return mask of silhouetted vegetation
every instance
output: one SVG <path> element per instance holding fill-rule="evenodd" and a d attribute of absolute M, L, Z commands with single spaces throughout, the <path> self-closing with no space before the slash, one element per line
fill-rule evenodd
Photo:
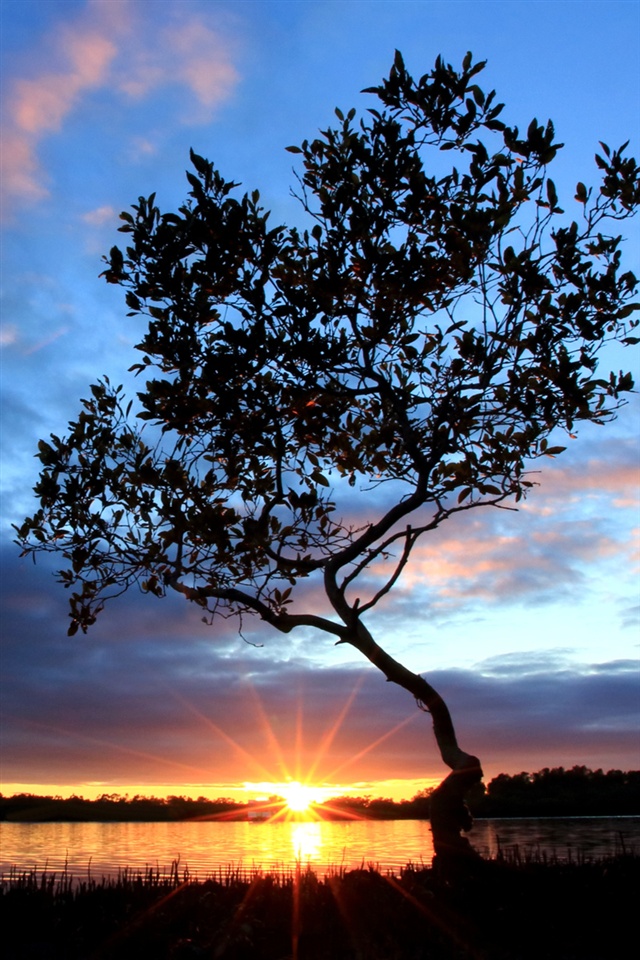
<path fill-rule="evenodd" d="M 195 960 L 199 958 L 281 960 L 288 957 L 298 960 L 461 960 L 483 958 L 494 960 L 606 960 L 627 956 L 636 937 L 635 894 L 640 878 L 640 858 L 628 855 L 596 862 L 496 861 L 482 862 L 458 884 L 443 881 L 436 870 L 406 868 L 397 876 L 367 870 L 339 871 L 321 879 L 309 869 L 273 874 L 227 870 L 199 883 L 175 867 L 171 875 L 163 877 L 151 870 L 137 876 L 124 871 L 117 879 L 76 882 L 67 874 L 17 874 L 2 884 L 3 957 L 7 960 L 77 960 L 88 957 L 101 960 Z"/>
<path fill-rule="evenodd" d="M 593 771 L 582 765 L 566 770 L 562 767 L 514 775 L 500 774 L 485 787 L 480 783 L 467 798 L 474 817 L 536 817 L 640 815 L 640 771 Z M 163 798 L 106 794 L 92 802 L 76 795 L 67 799 L 22 794 L 9 797 L 0 796 L 0 820 L 32 822 L 55 821 L 110 821 L 135 822 L 174 821 L 200 819 L 245 820 L 249 809 L 247 805 L 225 798 L 210 800 L 204 797 L 194 799 L 178 796 Z M 431 791 L 425 789 L 408 801 L 395 802 L 388 798 L 342 796 L 313 807 L 313 815 L 329 820 L 352 819 L 429 819 Z M 277 813 L 285 806 L 276 802 L 269 806 L 270 813 Z"/>
<path fill-rule="evenodd" d="M 23 821 L 37 821 L 156 822 L 177 821 L 226 816 L 236 814 L 238 819 L 246 817 L 247 806 L 226 798 L 212 800 L 202 797 L 195 799 L 182 796 L 173 796 L 166 798 L 106 794 L 94 800 L 88 800 L 80 796 L 73 796 L 69 798 L 21 794 L 10 797 L 0 797 L 0 820 Z"/>
<path fill-rule="evenodd" d="M 474 815 L 480 817 L 516 817 L 636 815 L 640 813 L 640 771 L 629 771 L 611 770 L 605 773 L 600 769 L 593 771 L 584 766 L 575 766 L 568 770 L 561 767 L 551 769 L 546 768 L 535 773 L 522 772 L 516 775 L 501 774 L 490 782 L 483 796 L 469 796 L 468 801 Z"/>

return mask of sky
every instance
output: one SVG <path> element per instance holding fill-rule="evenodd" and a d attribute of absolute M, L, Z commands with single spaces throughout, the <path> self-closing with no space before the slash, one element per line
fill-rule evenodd
<path fill-rule="evenodd" d="M 145 324 L 127 316 L 122 291 L 99 280 L 101 257 L 118 239 L 118 213 L 155 190 L 162 210 L 173 209 L 185 199 L 189 147 L 214 161 L 224 176 L 259 192 L 276 222 L 301 223 L 301 212 L 291 193 L 295 158 L 284 150 L 330 124 L 334 107 L 367 109 L 361 90 L 387 75 L 397 47 L 415 76 L 428 71 L 438 55 L 458 66 L 467 50 L 489 62 L 480 85 L 496 89 L 509 124 L 552 118 L 564 145 L 552 172 L 560 195 L 597 178 L 593 157 L 599 142 L 640 144 L 640 4 L 634 0 L 502 0 L 377 0 L 235 0 L 1 0 L 2 75 L 1 524 L 1 791 L 93 796 L 106 793 L 243 797 L 258 784 L 308 780 L 340 793 L 407 798 L 445 775 L 426 716 L 406 692 L 391 685 L 355 652 L 312 630 L 283 636 L 252 620 L 240 637 L 232 620 L 207 625 L 180 597 L 158 602 L 134 592 L 111 606 L 87 635 L 68 638 L 66 596 L 51 574 L 55 563 L 20 558 L 10 527 L 35 510 L 36 441 L 63 429 L 98 376 L 123 383 Z M 640 403 L 634 394 L 614 425 L 582 428 L 563 455 L 542 465 L 538 486 L 518 512 L 478 511 L 453 518 L 418 549 L 401 582 L 366 623 L 393 656 L 429 679 L 450 706 L 463 748 L 481 757 L 486 777 L 562 765 L 630 769 L 640 766 L 638 491 Z M 638 271 L 639 226 L 626 224 L 628 266 Z M 610 364 L 640 373 L 638 353 L 616 351 Z"/>

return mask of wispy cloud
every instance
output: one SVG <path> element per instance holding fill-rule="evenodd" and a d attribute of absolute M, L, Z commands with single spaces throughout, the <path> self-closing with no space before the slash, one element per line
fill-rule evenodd
<path fill-rule="evenodd" d="M 90 226 L 101 226 L 107 223 L 112 223 L 117 219 L 118 215 L 114 207 L 106 204 L 84 213 L 81 218 L 84 222 Z"/>
<path fill-rule="evenodd" d="M 7 204 L 17 198 L 25 200 L 36 201 L 45 197 L 49 194 L 42 181 L 42 175 L 35 153 L 35 137 L 14 127 L 11 129 L 11 112 L 8 108 L 5 115 L 9 117 L 7 125 L 0 130 L 3 145 L 0 155 L 0 180 L 2 195 L 3 216 L 7 214 Z"/>
<path fill-rule="evenodd" d="M 524 509 L 554 511 L 560 505 L 566 508 L 567 504 L 585 498 L 594 499 L 604 497 L 609 498 L 612 506 L 619 509 L 638 506 L 640 495 L 640 463 L 635 438 L 605 437 L 598 442 L 598 454 L 574 459 L 568 465 L 560 459 L 542 473 L 539 480 L 540 488 L 534 492 Z"/>
<path fill-rule="evenodd" d="M 117 79 L 117 88 L 133 99 L 141 99 L 160 87 L 180 84 L 186 87 L 197 101 L 199 110 L 189 109 L 183 116 L 183 121 L 198 120 L 206 122 L 217 105 L 228 97 L 239 79 L 237 71 L 229 58 L 228 40 L 212 29 L 200 17 L 192 16 L 187 19 L 178 18 L 170 25 L 155 30 L 151 24 L 146 24 L 146 42 L 129 50 L 127 69 Z"/>
<path fill-rule="evenodd" d="M 4 324 L 0 329 L 0 347 L 5 347 L 10 346 L 16 343 L 18 339 L 18 334 L 16 324 Z"/>
<path fill-rule="evenodd" d="M 29 79 L 16 79 L 13 88 L 13 96 L 10 104 L 12 117 L 16 128 L 24 134 L 38 137 L 47 132 L 58 131 L 67 115 L 77 103 L 84 92 L 105 82 L 108 69 L 118 50 L 114 43 L 94 30 L 85 30 L 69 28 L 60 32 L 60 39 L 68 62 L 65 69 L 58 72 L 48 71 Z"/>
<path fill-rule="evenodd" d="M 424 604 L 427 598 L 432 614 L 437 615 L 481 604 L 536 603 L 566 600 L 591 580 L 596 570 L 599 578 L 614 571 L 618 582 L 631 575 L 638 563 L 638 531 L 637 527 L 638 479 L 637 445 L 633 439 L 604 438 L 595 454 L 581 446 L 567 465 L 550 464 L 540 473 L 538 486 L 516 512 L 485 508 L 452 517 L 420 542 L 393 593 L 393 607 L 406 611 L 406 604 Z M 385 581 L 391 573 L 393 560 L 373 564 L 369 572 L 371 593 Z"/>
<path fill-rule="evenodd" d="M 43 38 L 39 48 L 28 51 L 21 66 L 21 72 L 5 84 L 2 166 L 3 200 L 27 199 L 36 200 L 47 195 L 46 177 L 37 158 L 38 143 L 46 135 L 59 132 L 66 118 L 89 90 L 99 87 L 107 81 L 109 69 L 117 53 L 116 30 L 111 16 L 113 5 L 98 0 L 86 6 L 77 19 L 58 26 L 51 35 Z M 126 2 L 118 5 L 125 19 L 128 7 Z"/>
<path fill-rule="evenodd" d="M 188 12 L 179 2 L 171 5 L 171 26 L 164 15 L 160 25 L 154 16 L 154 3 L 137 4 L 124 0 L 90 0 L 74 18 L 58 25 L 26 52 L 14 75 L 5 83 L 2 164 L 3 203 L 6 211 L 8 204 L 26 200 L 37 201 L 49 195 L 49 179 L 38 156 L 39 145 L 44 137 L 61 133 L 69 117 L 87 97 L 99 91 L 119 95 L 124 110 L 128 100 L 146 98 L 161 87 L 182 86 L 192 98 L 180 110 L 180 121 L 208 122 L 218 104 L 228 97 L 239 79 L 231 59 L 229 42 L 205 22 L 202 14 Z"/>

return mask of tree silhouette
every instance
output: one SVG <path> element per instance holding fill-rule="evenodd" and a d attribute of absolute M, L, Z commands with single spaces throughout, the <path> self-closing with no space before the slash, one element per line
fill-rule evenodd
<path fill-rule="evenodd" d="M 476 84 L 484 64 L 467 55 L 459 72 L 439 58 L 430 72 L 414 81 L 398 52 L 388 78 L 368 91 L 375 103 L 362 120 L 336 109 L 338 125 L 290 150 L 302 161 L 295 191 L 310 226 L 305 230 L 270 224 L 257 192 L 242 195 L 208 161 L 191 152 L 190 196 L 177 213 L 160 213 L 153 193 L 121 216 L 129 247 L 111 250 L 104 277 L 124 287 L 130 314 L 149 318 L 134 371 L 144 379 L 137 413 L 106 377 L 93 386 L 67 436 L 40 442 L 39 510 L 16 529 L 25 553 L 60 551 L 69 565 L 58 577 L 71 590 L 71 634 L 92 624 L 105 602 L 135 584 L 156 598 L 174 589 L 211 616 L 255 614 L 280 632 L 313 627 L 355 647 L 430 713 L 442 760 L 453 770 L 437 794 L 436 852 L 465 853 L 463 793 L 481 777 L 480 762 L 459 747 L 447 706 L 430 684 L 394 660 L 374 639 L 365 620 L 402 575 L 417 542 L 454 515 L 482 507 L 505 508 L 531 489 L 527 465 L 563 450 L 554 435 L 582 421 L 609 422 L 633 383 L 629 374 L 597 374 L 599 350 L 610 341 L 632 342 L 635 276 L 621 266 L 621 238 L 610 228 L 635 212 L 640 192 L 636 161 L 602 143 L 600 189 L 575 188 L 576 220 L 566 217 L 547 169 L 559 149 L 552 123 L 531 122 L 525 134 L 501 121 L 502 104 Z M 321 582 L 329 613 L 305 607 L 304 583 Z"/>

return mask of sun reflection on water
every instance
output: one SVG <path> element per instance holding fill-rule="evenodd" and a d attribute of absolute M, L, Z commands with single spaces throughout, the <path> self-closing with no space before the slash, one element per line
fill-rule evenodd
<path fill-rule="evenodd" d="M 291 828 L 291 841 L 294 859 L 303 863 L 312 860 L 322 860 L 323 841 L 321 824 L 317 821 L 307 821 L 293 824 Z"/>

